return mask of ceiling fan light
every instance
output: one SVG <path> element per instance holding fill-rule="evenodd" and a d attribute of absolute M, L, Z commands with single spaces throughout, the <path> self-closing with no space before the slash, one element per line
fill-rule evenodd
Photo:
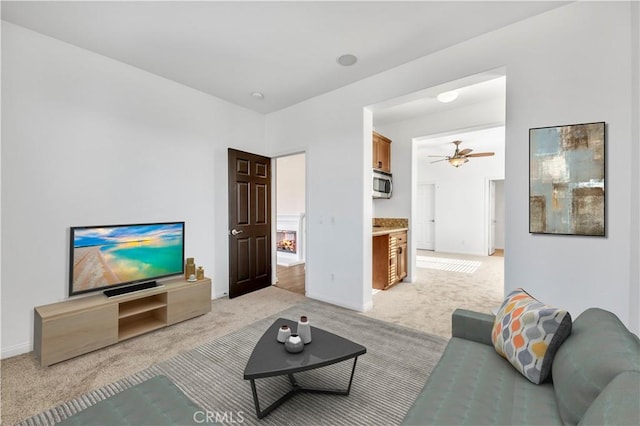
<path fill-rule="evenodd" d="M 451 91 L 440 93 L 437 97 L 438 102 L 447 103 L 454 101 L 457 98 L 459 94 L 457 90 L 453 90 Z"/>
<path fill-rule="evenodd" d="M 451 165 L 457 168 L 464 164 L 467 160 L 466 158 L 458 157 L 456 158 L 451 158 L 448 160 Z"/>

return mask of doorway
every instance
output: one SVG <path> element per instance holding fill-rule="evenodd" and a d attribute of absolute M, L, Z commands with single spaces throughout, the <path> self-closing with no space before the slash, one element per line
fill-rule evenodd
<path fill-rule="evenodd" d="M 392 136 L 394 144 L 393 152 L 410 159 L 410 168 L 396 171 L 394 178 L 398 196 L 385 204 L 394 215 L 409 214 L 409 283 L 423 284 L 430 290 L 441 292 L 438 298 L 445 298 L 454 306 L 460 303 L 449 290 L 448 284 L 466 278 L 475 291 L 476 274 L 487 272 L 486 266 L 491 265 L 489 284 L 498 286 L 498 300 L 502 295 L 504 266 L 502 258 L 488 255 L 487 177 L 504 178 L 506 102 L 506 69 L 501 67 L 431 87 L 368 107 L 374 128 Z M 374 310 L 380 304 L 384 305 L 386 292 L 380 292 L 375 297 Z M 405 309 L 409 302 L 425 303 L 421 295 L 414 301 L 403 301 L 395 306 L 399 309 Z M 432 272 L 452 274 L 437 281 L 433 279 Z M 441 100 L 438 96 L 446 93 L 454 95 L 453 99 Z M 473 267 L 480 268 L 473 273 L 466 270 Z M 446 321 L 446 313 L 451 310 L 445 310 L 441 318 Z M 385 307 L 392 315 L 396 310 Z M 378 209 L 374 204 L 373 214 Z"/>
<path fill-rule="evenodd" d="M 492 179 L 488 181 L 488 204 L 489 212 L 488 216 L 489 222 L 487 226 L 488 232 L 488 255 L 493 256 L 491 255 L 504 256 L 505 226 L 505 220 L 504 183 L 504 179 Z"/>
<path fill-rule="evenodd" d="M 435 191 L 436 185 L 432 183 L 418 183 L 416 201 L 416 221 L 415 225 L 416 245 L 417 250 L 418 249 L 435 251 Z"/>
<path fill-rule="evenodd" d="M 276 158 L 274 162 L 275 168 L 275 193 L 276 231 L 275 238 L 276 262 L 276 286 L 283 289 L 305 295 L 306 250 L 306 153 L 298 153 Z"/>

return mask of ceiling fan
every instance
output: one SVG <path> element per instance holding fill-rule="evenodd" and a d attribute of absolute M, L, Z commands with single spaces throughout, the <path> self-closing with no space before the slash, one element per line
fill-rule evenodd
<path fill-rule="evenodd" d="M 445 157 L 441 160 L 437 160 L 432 162 L 433 163 L 444 161 L 448 161 L 451 165 L 457 168 L 463 164 L 469 161 L 468 158 L 476 157 L 480 157 L 493 156 L 495 152 L 490 152 L 470 153 L 474 150 L 468 148 L 460 150 L 459 147 L 462 141 L 458 141 L 451 142 L 456 145 L 454 154 L 450 156 L 429 155 L 429 157 Z"/>

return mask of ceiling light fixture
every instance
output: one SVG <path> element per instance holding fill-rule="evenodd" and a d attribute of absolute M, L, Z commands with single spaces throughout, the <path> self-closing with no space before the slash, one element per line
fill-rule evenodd
<path fill-rule="evenodd" d="M 457 98 L 459 94 L 457 90 L 454 90 L 450 91 L 441 93 L 437 96 L 437 100 L 443 103 L 448 103 L 453 101 Z"/>
<path fill-rule="evenodd" d="M 264 98 L 264 94 L 256 91 L 257 92 L 252 92 L 251 95 L 254 98 L 259 100 L 263 100 Z"/>
<path fill-rule="evenodd" d="M 457 168 L 458 168 L 468 161 L 466 158 L 462 157 L 453 157 L 455 158 L 451 158 L 448 160 L 451 165 Z"/>
<path fill-rule="evenodd" d="M 345 54 L 340 56 L 336 59 L 337 63 L 343 66 L 350 66 L 354 65 L 357 61 L 357 57 L 355 55 L 351 54 Z"/>

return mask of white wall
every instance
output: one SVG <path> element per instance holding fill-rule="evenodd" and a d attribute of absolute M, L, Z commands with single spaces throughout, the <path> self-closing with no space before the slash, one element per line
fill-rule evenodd
<path fill-rule="evenodd" d="M 74 226 L 182 220 L 186 221 L 186 255 L 194 257 L 214 283 L 214 294 L 219 296 L 228 291 L 227 240 L 227 146 L 258 152 L 263 151 L 264 117 L 143 71 L 2 21 L 2 277 L 2 357 L 31 350 L 34 307 L 65 299 L 67 294 L 68 272 L 68 227 Z"/>
<path fill-rule="evenodd" d="M 371 302 L 371 290 L 364 291 L 362 285 L 352 285 L 363 282 L 363 277 L 367 272 L 371 283 L 370 251 L 372 241 L 368 241 L 368 250 L 361 249 L 365 245 L 363 217 L 368 216 L 367 235 L 370 240 L 371 222 L 371 189 L 365 190 L 363 175 L 366 162 L 369 173 L 368 184 L 371 178 L 371 146 L 363 153 L 363 145 L 353 141 L 362 141 L 364 132 L 371 134 L 372 125 L 362 126 L 363 112 L 361 107 L 348 109 L 336 108 L 334 101 L 324 102 L 325 96 L 305 101 L 302 113 L 295 107 L 267 116 L 267 133 L 279 141 L 269 147 L 272 153 L 299 151 L 300 140 L 305 142 L 307 178 L 307 229 L 305 283 L 307 296 L 363 311 Z M 364 269 L 366 253 L 369 253 L 369 268 Z"/>
<path fill-rule="evenodd" d="M 277 214 L 297 214 L 305 212 L 305 154 L 297 154 L 289 156 L 276 158 L 276 170 L 277 177 L 276 192 Z"/>
<path fill-rule="evenodd" d="M 575 316 L 590 306 L 599 306 L 613 311 L 637 333 L 640 328 L 638 321 L 637 279 L 629 257 L 619 255 L 637 247 L 629 233 L 631 201 L 637 202 L 638 192 L 630 178 L 637 161 L 630 156 L 640 113 L 631 101 L 635 95 L 631 61 L 639 42 L 632 38 L 632 30 L 637 32 L 638 14 L 631 11 L 631 2 L 602 3 L 578 2 L 476 38 L 267 116 L 267 148 L 274 152 L 290 149 L 302 140 L 307 141 L 308 195 L 309 201 L 307 291 L 310 296 L 361 309 L 370 305 L 371 262 L 370 136 L 371 114 L 364 107 L 476 73 L 505 66 L 507 71 L 506 150 L 505 198 L 506 202 L 505 291 L 521 285 L 547 303 L 566 307 Z M 595 238 L 529 235 L 528 230 L 528 129 L 534 127 L 597 121 L 608 123 L 608 221 L 607 238 Z M 410 155 L 400 156 L 394 150 L 392 164 L 394 176 L 411 167 Z M 342 234 L 351 236 L 335 243 Z"/>
<path fill-rule="evenodd" d="M 634 313 L 640 306 L 630 306 L 628 299 L 638 285 L 629 274 L 632 268 L 629 257 L 619 255 L 628 252 L 631 243 L 629 231 L 631 200 L 638 197 L 630 173 L 636 165 L 628 153 L 638 141 L 631 138 L 633 127 L 638 125 L 640 112 L 631 109 L 632 99 L 631 55 L 639 46 L 639 40 L 631 37 L 631 24 L 637 28 L 639 19 L 630 16 L 631 2 L 574 4 L 555 13 L 566 23 L 552 28 L 553 21 L 545 19 L 525 21 L 509 41 L 515 45 L 524 45 L 529 56 L 507 64 L 507 158 L 505 188 L 507 205 L 506 218 L 507 231 L 505 253 L 505 292 L 517 287 L 529 288 L 534 295 L 550 303 L 567 307 L 574 317 L 589 307 L 596 306 L 613 311 L 637 334 L 640 326 Z M 607 181 L 607 237 L 602 238 L 543 235 L 533 235 L 528 233 L 528 128 L 605 120 L 607 124 Z M 541 35 L 539 21 L 548 25 Z M 517 84 L 526 80 L 527 84 Z"/>
<path fill-rule="evenodd" d="M 640 185 L 636 185 L 636 195 L 631 197 L 631 219 L 630 228 L 631 242 L 629 250 L 630 254 L 631 272 L 631 293 L 629 299 L 629 309 L 631 313 L 631 324 L 640 324 Z M 637 24 L 632 27 L 631 40 L 636 41 L 632 50 L 632 86 L 631 90 L 632 102 L 630 108 L 631 112 L 637 117 L 640 112 L 640 48 L 638 40 L 640 40 L 640 2 L 633 2 L 632 7 L 631 20 Z M 632 145 L 631 158 L 635 160 L 635 165 L 640 164 L 640 120 L 635 120 L 635 125 L 632 125 L 631 140 L 637 142 Z M 631 174 L 631 182 L 640 182 L 640 167 L 632 167 Z"/>

